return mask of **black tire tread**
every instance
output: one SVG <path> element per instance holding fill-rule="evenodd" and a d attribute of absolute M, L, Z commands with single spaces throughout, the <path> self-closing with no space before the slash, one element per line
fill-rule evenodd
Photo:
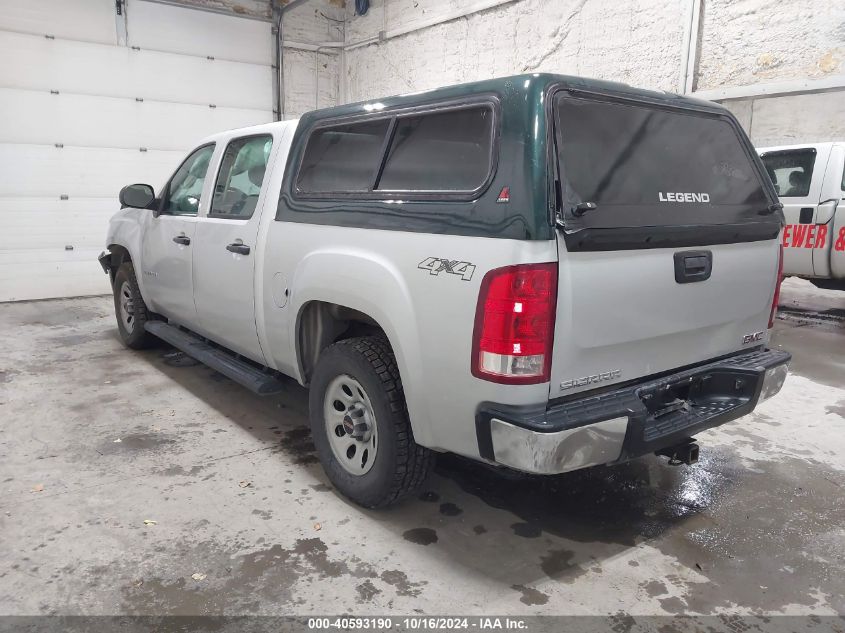
<path fill-rule="evenodd" d="M 125 344 L 132 349 L 144 349 L 151 346 L 154 342 L 154 337 L 144 330 L 144 324 L 153 317 L 146 305 L 141 295 L 133 265 L 130 260 L 121 264 L 116 272 L 113 293 L 118 293 L 118 279 L 121 273 L 125 274 L 132 288 L 135 323 L 135 329 L 128 340 L 122 336 Z M 116 314 L 121 332 L 122 328 L 116 305 Z"/>
<path fill-rule="evenodd" d="M 339 348 L 345 348 L 363 357 L 377 374 L 389 403 L 396 437 L 396 462 L 389 490 L 380 500 L 368 505 L 373 508 L 391 505 L 417 492 L 424 484 L 435 462 L 435 452 L 416 444 L 412 432 L 399 370 L 392 350 L 386 338 L 382 334 L 344 339 L 333 344 Z"/>

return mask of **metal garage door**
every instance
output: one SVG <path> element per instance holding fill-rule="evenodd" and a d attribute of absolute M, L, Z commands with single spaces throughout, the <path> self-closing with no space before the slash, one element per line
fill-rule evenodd
<path fill-rule="evenodd" d="M 118 209 L 116 196 L 121 186 L 130 182 L 148 182 L 158 189 L 197 139 L 213 132 L 273 120 L 272 65 L 274 39 L 270 23 L 175 7 L 142 0 L 130 0 L 120 16 L 113 0 L 0 0 L 0 265 L 0 301 L 99 294 L 109 292 L 107 280 L 95 259 L 104 242 L 108 218 Z"/>

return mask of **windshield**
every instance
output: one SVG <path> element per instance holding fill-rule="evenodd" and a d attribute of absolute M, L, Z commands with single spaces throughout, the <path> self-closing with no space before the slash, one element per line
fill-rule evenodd
<path fill-rule="evenodd" d="M 731 122 L 721 116 L 683 110 L 574 97 L 562 92 L 555 102 L 558 156 L 561 169 L 561 191 L 567 229 L 614 227 L 678 226 L 732 224 L 760 221 L 769 203 L 758 173 Z"/>

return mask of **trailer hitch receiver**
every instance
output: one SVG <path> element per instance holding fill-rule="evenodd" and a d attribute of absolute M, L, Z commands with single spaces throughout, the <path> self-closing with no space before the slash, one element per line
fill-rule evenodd
<path fill-rule="evenodd" d="M 693 438 L 683 443 L 661 449 L 655 452 L 656 455 L 668 456 L 670 465 L 678 465 L 682 464 L 691 465 L 697 463 L 699 456 L 699 446 Z"/>

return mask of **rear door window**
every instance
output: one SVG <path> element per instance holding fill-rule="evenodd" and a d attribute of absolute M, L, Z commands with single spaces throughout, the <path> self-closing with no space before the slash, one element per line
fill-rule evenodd
<path fill-rule="evenodd" d="M 758 221 L 769 204 L 759 173 L 731 121 L 720 116 L 686 110 L 661 108 L 644 104 L 573 97 L 561 92 L 555 102 L 557 148 L 562 180 L 561 189 L 568 228 L 597 228 L 714 225 Z M 579 217 L 577 207 L 583 203 L 594 203 L 596 207 Z"/>
<path fill-rule="evenodd" d="M 382 156 L 384 140 L 390 124 L 390 119 L 377 120 L 318 128 L 309 137 L 297 179 L 296 187 L 302 193 L 365 192 L 371 189 Z"/>
<path fill-rule="evenodd" d="M 376 189 L 384 191 L 473 191 L 482 186 L 490 171 L 493 130 L 493 113 L 491 108 L 482 106 L 470 108 L 402 117 L 397 122 L 384 167 Z"/>
<path fill-rule="evenodd" d="M 272 135 L 262 135 L 235 139 L 229 143 L 223 155 L 215 186 L 209 217 L 217 217 L 239 219 L 249 219 L 253 215 L 260 193 L 266 170 L 267 163 L 272 147 Z"/>
<path fill-rule="evenodd" d="M 780 198 L 781 197 L 807 197 L 809 193 L 816 156 L 816 150 L 812 148 L 768 152 L 762 156 L 762 160 Z"/>

